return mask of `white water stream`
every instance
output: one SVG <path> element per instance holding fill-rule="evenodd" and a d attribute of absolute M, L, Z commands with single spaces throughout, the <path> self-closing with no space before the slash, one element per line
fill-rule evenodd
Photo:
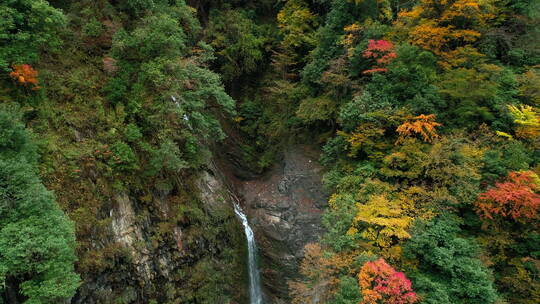
<path fill-rule="evenodd" d="M 249 283 L 250 300 L 250 304 L 263 304 L 262 295 L 260 281 L 260 277 L 259 270 L 257 266 L 257 249 L 254 237 L 254 233 L 249 225 L 247 218 L 240 206 L 237 202 L 234 202 L 234 210 L 236 214 L 242 222 L 247 240 L 248 246 L 248 261 Z"/>

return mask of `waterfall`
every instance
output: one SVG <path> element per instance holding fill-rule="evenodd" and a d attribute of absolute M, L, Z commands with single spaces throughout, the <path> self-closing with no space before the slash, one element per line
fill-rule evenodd
<path fill-rule="evenodd" d="M 250 304 L 262 304 L 262 294 L 261 290 L 259 269 L 258 268 L 256 259 L 257 255 L 257 249 L 254 237 L 254 234 L 248 222 L 247 217 L 242 210 L 240 206 L 237 202 L 234 202 L 234 210 L 236 214 L 242 222 L 247 240 L 248 246 L 248 261 L 249 283 L 250 300 Z"/>

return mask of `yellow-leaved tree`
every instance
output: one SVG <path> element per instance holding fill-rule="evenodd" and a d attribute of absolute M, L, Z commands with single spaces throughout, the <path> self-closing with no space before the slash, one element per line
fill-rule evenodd
<path fill-rule="evenodd" d="M 400 189 L 388 183 L 375 179 L 367 179 L 355 196 L 356 201 L 354 210 L 355 214 L 346 235 L 352 236 L 356 236 L 354 239 L 367 244 L 359 244 L 366 250 L 370 247 L 372 248 L 368 250 L 382 251 L 382 254 L 388 256 L 398 256 L 400 251 L 400 242 L 411 237 L 409 230 L 415 218 L 431 214 L 423 207 L 421 202 L 425 193 L 415 187 L 411 187 L 407 189 Z"/>
<path fill-rule="evenodd" d="M 400 198 L 390 199 L 385 193 L 372 196 L 366 203 L 357 203 L 357 212 L 351 228 L 348 233 L 355 233 L 359 232 L 362 237 L 373 242 L 377 246 L 383 248 L 390 247 L 395 241 L 410 238 L 408 230 L 414 219 L 410 214 L 413 207 L 410 201 Z"/>
<path fill-rule="evenodd" d="M 508 108 L 512 117 L 514 118 L 514 121 L 517 125 L 516 132 L 516 136 L 522 138 L 530 140 L 536 140 L 540 135 L 540 116 L 536 108 L 526 105 L 521 105 L 517 106 L 509 105 Z"/>
<path fill-rule="evenodd" d="M 451 62 L 455 62 L 454 57 L 460 53 L 460 49 L 468 47 L 468 53 L 475 49 L 470 46 L 481 37 L 481 29 L 486 26 L 488 22 L 496 17 L 496 13 L 493 5 L 489 1 L 475 0 L 423 0 L 411 10 L 399 12 L 398 19 L 396 24 L 397 32 L 404 34 L 410 43 L 417 45 L 432 52 L 441 57 L 440 63 L 444 67 L 448 68 L 452 67 Z"/>

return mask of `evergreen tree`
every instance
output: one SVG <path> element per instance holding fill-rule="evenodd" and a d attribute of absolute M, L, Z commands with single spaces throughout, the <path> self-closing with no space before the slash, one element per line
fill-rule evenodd
<path fill-rule="evenodd" d="M 57 49 L 61 44 L 61 40 L 59 36 L 59 30 L 65 23 L 65 18 L 61 10 L 56 9 L 49 5 L 48 1 L 42 0 L 8 0 L 0 2 L 0 69 L 7 69 L 10 64 L 14 64 L 33 63 L 37 61 L 40 50 L 46 48 L 49 50 Z"/>
<path fill-rule="evenodd" d="M 474 241 L 460 236 L 461 230 L 456 222 L 449 214 L 435 219 L 430 222 L 417 224 L 413 232 L 413 237 L 405 244 L 404 253 L 406 258 L 414 259 L 419 267 L 411 273 L 415 289 L 423 299 L 423 303 L 434 304 L 482 304 L 495 303 L 498 297 L 490 273 L 478 258 L 479 249 Z"/>
<path fill-rule="evenodd" d="M 0 111 L 0 288 L 3 298 L 9 303 L 16 303 L 22 299 L 27 304 L 37 304 L 60 303 L 72 297 L 79 284 L 79 277 L 74 271 L 75 256 L 74 252 L 75 242 L 74 230 L 72 224 L 56 203 L 54 195 L 43 186 L 38 175 L 37 168 L 38 157 L 36 147 L 21 121 L 17 107 L 11 104 L 0 104 Z"/>

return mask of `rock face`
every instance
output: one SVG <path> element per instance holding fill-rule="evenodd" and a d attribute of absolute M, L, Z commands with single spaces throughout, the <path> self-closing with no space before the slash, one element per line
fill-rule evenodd
<path fill-rule="evenodd" d="M 243 250 L 245 243 L 241 226 L 233 212 L 232 198 L 228 189 L 214 167 L 210 166 L 207 171 L 201 171 L 192 182 L 190 190 L 195 192 L 190 212 L 203 212 L 208 222 L 190 222 L 193 216 L 186 216 L 184 221 L 178 213 L 183 204 L 174 200 L 176 190 L 166 193 L 155 192 L 146 202 L 141 201 L 135 196 L 128 193 L 117 193 L 111 200 L 109 209 L 104 212 L 109 218 L 109 238 L 97 240 L 95 246 L 120 248 L 122 254 L 105 259 L 110 265 L 99 273 L 94 273 L 83 277 L 83 283 L 70 303 L 77 304 L 127 303 L 178 303 L 186 301 L 192 303 L 245 303 L 247 294 L 243 259 Z M 216 286 L 232 285 L 236 289 L 230 292 L 237 294 L 232 299 L 213 295 L 218 298 L 209 300 L 206 294 L 197 294 L 194 285 L 211 290 Z M 220 268 L 226 268 L 229 276 L 221 275 L 211 269 L 216 266 Z M 223 256 L 235 256 L 234 260 L 225 261 Z M 219 278 L 210 278 L 212 273 L 217 274 Z M 187 292 L 193 291 L 193 295 L 186 296 Z"/>
<path fill-rule="evenodd" d="M 302 257 L 305 244 L 317 241 L 322 233 L 321 216 L 327 198 L 322 189 L 321 168 L 317 163 L 318 153 L 307 146 L 296 145 L 285 150 L 282 160 L 261 177 L 251 173 L 238 175 L 234 173 L 235 164 L 230 162 L 219 168 L 211 163 L 190 180 L 182 180 L 179 176 L 170 178 L 178 180 L 173 189 L 166 192 L 153 191 L 148 195 L 143 196 L 128 192 L 117 192 L 104 202 L 101 213 L 107 226 L 107 236 L 95 236 L 89 244 L 104 255 L 99 257 L 98 269 L 83 275 L 83 282 L 71 304 L 148 303 L 188 303 L 241 304 L 247 303 L 246 239 L 241 225 L 233 211 L 232 202 L 239 198 L 255 233 L 259 254 L 263 288 L 268 304 L 290 304 L 287 281 L 298 277 L 298 267 Z"/>
<path fill-rule="evenodd" d="M 287 280 L 297 278 L 299 262 L 303 256 L 303 248 L 307 243 L 317 241 L 322 234 L 321 215 L 328 196 L 323 191 L 321 179 L 321 166 L 317 163 L 318 153 L 306 146 L 296 145 L 285 150 L 282 161 L 269 171 L 265 176 L 254 179 L 239 182 L 237 188 L 244 200 L 250 221 L 254 229 L 259 249 L 263 287 L 270 303 L 289 303 Z"/>

